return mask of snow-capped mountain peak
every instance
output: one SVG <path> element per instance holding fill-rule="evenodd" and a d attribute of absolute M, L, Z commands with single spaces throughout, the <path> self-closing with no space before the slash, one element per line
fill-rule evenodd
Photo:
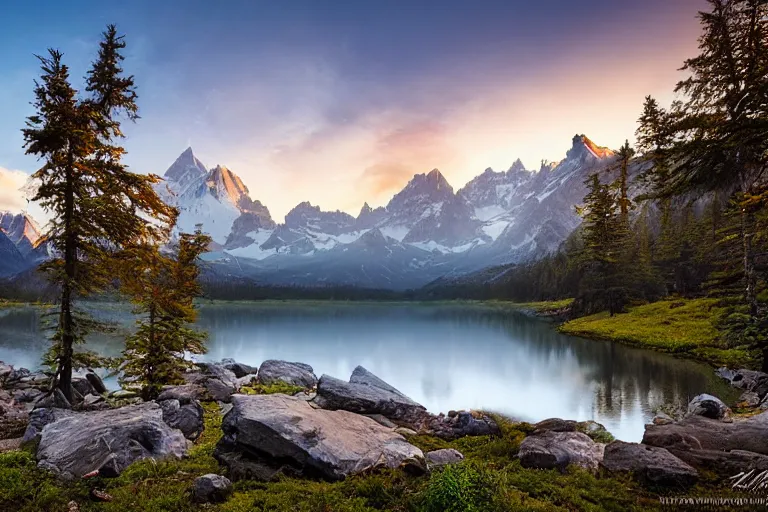
<path fill-rule="evenodd" d="M 31 216 L 25 213 L 21 213 L 15 214 L 8 211 L 0 211 L 0 229 L 16 246 L 21 254 L 25 256 L 31 252 L 36 247 L 41 236 L 41 229 Z"/>
<path fill-rule="evenodd" d="M 219 165 L 208 171 L 200 160 L 196 158 L 191 148 L 187 148 L 175 161 L 164 174 L 166 181 L 157 185 L 157 190 L 165 201 L 179 208 L 180 212 L 176 231 L 192 232 L 198 224 L 202 224 L 204 232 L 209 234 L 217 244 L 233 243 L 240 244 L 248 242 L 247 234 L 261 228 L 274 228 L 274 223 L 267 208 L 261 203 L 252 199 L 247 188 L 239 176 L 226 167 Z"/>
<path fill-rule="evenodd" d="M 195 156 L 191 147 L 188 147 L 174 162 L 167 170 L 164 175 L 165 179 L 176 184 L 176 188 L 181 190 L 192 182 L 197 180 L 207 174 L 207 170 L 200 160 Z"/>

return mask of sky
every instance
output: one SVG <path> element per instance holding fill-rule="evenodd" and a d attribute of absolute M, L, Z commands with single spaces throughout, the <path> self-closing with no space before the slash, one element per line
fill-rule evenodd
<path fill-rule="evenodd" d="M 162 174 L 189 145 L 206 166 L 225 165 L 242 178 L 252 196 L 265 204 L 277 221 L 301 201 L 356 215 L 365 201 L 374 207 L 384 204 L 415 175 L 438 167 L 456 190 L 488 167 L 504 171 L 519 157 L 529 169 L 537 170 L 542 162 L 563 159 L 574 135 L 584 133 L 598 144 L 617 149 L 626 139 L 633 140 L 644 97 L 649 93 L 668 105 L 684 59 L 695 56 L 699 29 L 696 13 L 707 6 L 705 0 L 535 0 L 368 0 L 230 0 L 224 3 L 192 0 L 115 2 L 30 0 L 3 5 L 0 21 L 0 210 L 28 208 L 18 189 L 41 163 L 24 152 L 21 131 L 26 117 L 32 114 L 32 89 L 40 68 L 34 56 L 53 46 L 63 52 L 77 89 L 95 55 L 101 32 L 108 23 L 115 23 L 128 44 L 123 69 L 135 76 L 141 120 L 125 126 L 126 162 L 134 172 Z"/>

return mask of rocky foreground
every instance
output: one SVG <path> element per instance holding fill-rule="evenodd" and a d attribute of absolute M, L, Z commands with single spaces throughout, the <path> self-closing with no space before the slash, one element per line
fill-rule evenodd
<path fill-rule="evenodd" d="M 416 440 L 426 435 L 445 442 L 480 436 L 491 438 L 502 436 L 499 422 L 507 420 L 472 410 L 435 415 L 364 368 L 358 366 L 347 381 L 324 375 L 318 379 L 308 364 L 267 360 L 258 368 L 228 360 L 218 363 L 200 363 L 198 370 L 186 374 L 184 385 L 166 387 L 156 401 L 142 402 L 131 389 L 108 393 L 99 376 L 91 371 L 75 377 L 76 403 L 71 405 L 59 392 L 49 392 L 49 376 L 0 364 L 0 451 L 22 447 L 32 451 L 38 466 L 64 481 L 117 477 L 139 459 L 184 459 L 205 428 L 203 402 L 217 402 L 224 416 L 219 439 L 213 454 L 226 475 L 207 474 L 198 478 L 190 492 L 195 502 L 225 500 L 233 480 L 275 481 L 280 475 L 331 482 L 381 470 L 400 471 L 409 475 L 425 475 L 439 467 L 461 462 L 465 457 L 455 449 L 422 450 Z M 744 390 L 741 405 L 754 407 L 748 417 L 737 416 L 718 398 L 703 394 L 693 399 L 681 418 L 660 414 L 647 427 L 642 443 L 615 442 L 600 424 L 551 418 L 530 426 L 514 454 L 523 468 L 566 470 L 575 465 L 597 475 L 627 475 L 645 487 L 681 490 L 697 484 L 703 474 L 713 473 L 729 478 L 741 472 L 768 470 L 768 375 L 743 370 L 736 372 L 721 369 L 719 374 Z"/>

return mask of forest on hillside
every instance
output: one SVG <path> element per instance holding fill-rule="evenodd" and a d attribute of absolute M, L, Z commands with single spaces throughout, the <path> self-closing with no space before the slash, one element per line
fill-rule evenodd
<path fill-rule="evenodd" d="M 699 13 L 703 31 L 699 41 L 699 54 L 681 66 L 689 76 L 675 86 L 678 99 L 665 109 L 650 95 L 639 109 L 636 149 L 627 143 L 619 150 L 610 171 L 619 171 L 617 180 L 605 184 L 596 173 L 587 178 L 588 193 L 581 205 L 574 205 L 584 222 L 563 244 L 559 251 L 531 263 L 498 268 L 469 279 L 433 283 L 426 294 L 433 298 L 506 299 L 523 302 L 575 298 L 571 314 L 577 317 L 607 310 L 612 315 L 623 312 L 628 304 L 655 301 L 668 296 L 719 298 L 730 310 L 720 326 L 730 345 L 755 349 L 762 358 L 763 371 L 768 370 L 768 155 L 768 21 L 760 12 L 762 2 L 748 0 L 732 2 L 709 2 L 712 11 Z M 635 184 L 629 183 L 627 169 L 637 159 L 648 165 Z M 644 191 L 635 198 L 628 195 L 631 184 Z"/>

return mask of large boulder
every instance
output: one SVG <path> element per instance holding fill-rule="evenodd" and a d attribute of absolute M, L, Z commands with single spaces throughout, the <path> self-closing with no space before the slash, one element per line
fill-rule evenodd
<path fill-rule="evenodd" d="M 547 469 L 558 469 L 563 470 L 570 464 L 574 464 L 590 470 L 597 470 L 599 464 L 603 457 L 604 445 L 595 442 L 588 436 L 580 432 L 570 431 L 562 432 L 543 430 L 525 438 L 521 444 L 518 455 L 521 465 L 526 468 Z"/>
<path fill-rule="evenodd" d="M 232 484 L 230 480 L 223 476 L 214 474 L 206 474 L 196 479 L 193 486 L 192 493 L 192 501 L 198 503 L 211 503 L 224 502 L 232 492 Z"/>
<path fill-rule="evenodd" d="M 605 447 L 603 458 L 601 466 L 611 472 L 626 472 L 631 474 L 644 485 L 669 487 L 686 488 L 695 484 L 698 479 L 698 472 L 692 467 L 673 455 L 665 449 L 641 444 L 615 441 Z"/>
<path fill-rule="evenodd" d="M 311 366 L 303 363 L 274 360 L 267 360 L 262 363 L 258 370 L 257 379 L 259 383 L 266 384 L 271 384 L 280 381 L 296 386 L 304 388 L 312 388 L 319 382 Z"/>
<path fill-rule="evenodd" d="M 691 416 L 675 423 L 663 425 L 646 425 L 645 431 L 642 442 L 648 445 L 670 449 L 689 450 L 695 449 L 727 451 L 742 450 L 768 455 L 768 411 L 744 420 L 739 420 L 728 423 L 700 416 Z"/>
<path fill-rule="evenodd" d="M 179 400 L 174 399 L 170 399 L 159 402 L 161 407 L 163 420 L 171 427 L 181 430 L 186 438 L 192 440 L 196 440 L 204 430 L 204 412 L 202 406 L 198 401 L 194 400 L 182 405 Z"/>
<path fill-rule="evenodd" d="M 103 411 L 75 412 L 65 411 L 66 415 L 55 411 L 41 430 L 36 454 L 39 467 L 50 470 L 63 478 L 81 477 L 97 470 L 101 476 L 110 477 L 117 476 L 134 461 L 146 458 L 160 459 L 168 457 L 180 458 L 187 453 L 188 443 L 181 431 L 169 427 L 163 420 L 163 411 L 157 403 L 150 402 L 137 405 Z M 29 431 L 25 439 L 33 437 Z"/>
<path fill-rule="evenodd" d="M 726 418 L 731 412 L 727 405 L 718 398 L 708 394 L 701 394 L 692 399 L 688 406 L 686 416 L 703 416 L 707 418 L 718 419 Z"/>
<path fill-rule="evenodd" d="M 417 403 L 393 387 L 361 367 L 357 367 L 348 382 L 325 375 L 321 376 L 317 386 L 317 395 L 313 401 L 322 408 L 332 410 L 343 410 L 361 414 L 379 414 L 387 418 L 411 424 L 421 423 L 428 415 L 425 407 Z"/>
<path fill-rule="evenodd" d="M 312 408 L 308 402 L 284 394 L 271 395 L 236 395 L 232 397 L 233 408 L 224 418 L 222 428 L 224 434 L 215 451 L 216 458 L 228 467 L 231 477 L 269 480 L 279 473 L 300 474 L 336 480 L 378 467 L 396 468 L 401 466 L 416 471 L 426 470 L 423 453 L 398 434 L 367 417 L 344 411 L 331 411 Z"/>

